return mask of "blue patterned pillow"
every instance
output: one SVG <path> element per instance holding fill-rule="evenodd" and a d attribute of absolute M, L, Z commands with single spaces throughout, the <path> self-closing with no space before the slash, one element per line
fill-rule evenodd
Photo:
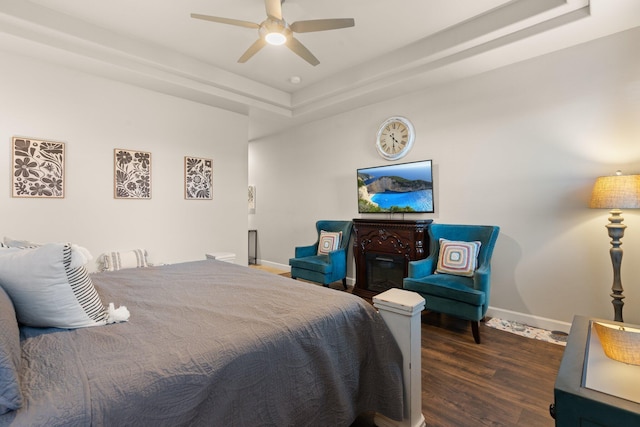
<path fill-rule="evenodd" d="M 469 242 L 459 241 L 452 241 L 440 238 L 440 245 L 436 273 L 457 275 L 461 276 L 472 277 L 477 267 L 477 257 L 482 243 L 478 241 Z"/>

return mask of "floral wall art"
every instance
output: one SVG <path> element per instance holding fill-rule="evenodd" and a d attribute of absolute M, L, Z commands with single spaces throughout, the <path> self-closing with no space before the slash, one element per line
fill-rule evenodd
<path fill-rule="evenodd" d="M 212 159 L 201 158 L 185 156 L 185 199 L 190 200 L 212 200 L 212 178 L 213 172 L 212 163 Z"/>
<path fill-rule="evenodd" d="M 114 197 L 117 199 L 151 199 L 151 153 L 139 151 L 122 149 L 114 149 Z"/>
<path fill-rule="evenodd" d="M 255 200 L 256 194 L 256 187 L 253 185 L 249 185 L 248 188 L 248 208 L 250 212 L 251 213 L 255 213 L 256 203 L 256 198 Z"/>
<path fill-rule="evenodd" d="M 17 197 L 52 198 L 64 198 L 65 185 L 64 181 L 65 143 L 14 137 L 12 141 L 12 163 L 13 167 L 12 196 Z"/>

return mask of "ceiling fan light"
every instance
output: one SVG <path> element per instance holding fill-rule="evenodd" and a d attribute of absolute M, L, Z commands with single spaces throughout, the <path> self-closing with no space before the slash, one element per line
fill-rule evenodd
<path fill-rule="evenodd" d="M 287 39 L 285 35 L 280 32 L 271 32 L 267 34 L 266 33 L 265 38 L 266 42 L 272 45 L 283 45 L 286 41 Z"/>

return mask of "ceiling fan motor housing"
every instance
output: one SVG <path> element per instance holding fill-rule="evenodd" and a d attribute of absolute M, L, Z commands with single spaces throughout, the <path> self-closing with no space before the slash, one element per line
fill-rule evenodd
<path fill-rule="evenodd" d="M 282 19 L 276 19 L 269 16 L 266 20 L 261 23 L 258 30 L 260 37 L 268 41 L 269 43 L 274 44 L 270 39 L 268 35 L 273 33 L 282 35 L 285 38 L 278 44 L 282 44 L 288 40 L 291 36 L 292 32 L 287 23 Z"/>

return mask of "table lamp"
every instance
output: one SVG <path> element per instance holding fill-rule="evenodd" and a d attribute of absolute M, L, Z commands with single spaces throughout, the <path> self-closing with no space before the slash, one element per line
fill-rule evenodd
<path fill-rule="evenodd" d="M 640 175 L 622 175 L 621 171 L 617 171 L 615 175 L 599 177 L 595 182 L 590 203 L 590 208 L 605 208 L 610 209 L 610 223 L 606 225 L 611 242 L 610 254 L 613 268 L 612 300 L 615 321 L 623 322 L 622 312 L 623 304 L 623 288 L 621 283 L 620 270 L 623 252 L 620 240 L 623 236 L 626 225 L 622 224 L 621 209 L 640 209 Z"/>

